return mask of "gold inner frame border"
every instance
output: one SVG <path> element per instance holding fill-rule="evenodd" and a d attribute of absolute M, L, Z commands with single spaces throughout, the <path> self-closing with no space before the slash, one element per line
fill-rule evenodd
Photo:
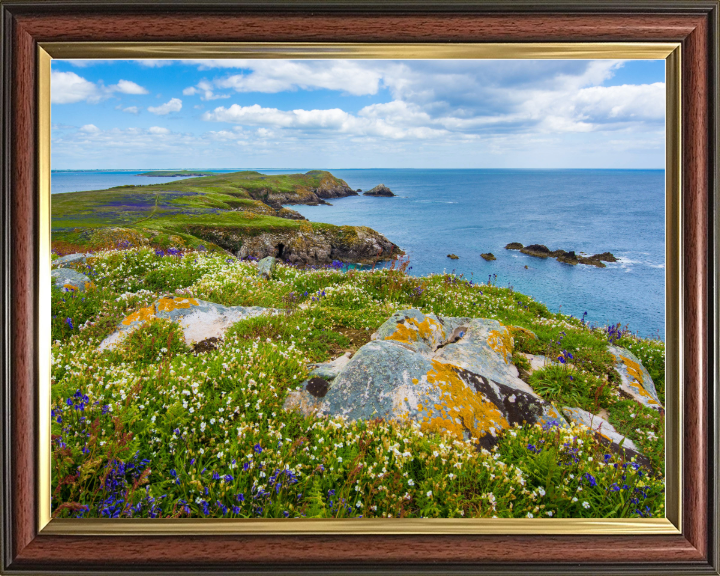
<path fill-rule="evenodd" d="M 682 241 L 681 56 L 681 43 L 488 43 L 428 44 L 322 43 L 40 42 L 37 55 L 37 169 L 39 219 L 38 242 L 38 330 L 37 471 L 38 531 L 44 535 L 241 535 L 386 534 L 409 535 L 433 534 L 558 535 L 619 535 L 682 534 L 682 436 L 683 424 L 682 341 Z M 50 79 L 52 59 L 207 59 L 212 58 L 277 59 L 661 59 L 666 61 L 666 164 L 665 168 L 666 206 L 666 447 L 666 518 L 653 519 L 291 519 L 51 519 L 51 435 L 50 431 L 51 377 L 50 295 L 51 243 L 51 93 Z"/>

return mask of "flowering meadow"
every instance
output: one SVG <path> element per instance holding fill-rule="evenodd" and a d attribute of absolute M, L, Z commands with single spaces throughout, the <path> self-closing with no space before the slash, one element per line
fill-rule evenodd
<path fill-rule="evenodd" d="M 189 517 L 199 518 L 538 517 L 664 517 L 664 416 L 620 395 L 612 355 L 605 350 L 609 342 L 630 349 L 650 371 L 662 401 L 664 390 L 664 343 L 636 338 L 619 327 L 590 327 L 584 320 L 549 311 L 544 305 L 514 290 L 449 274 L 414 277 L 406 274 L 407 265 L 371 270 L 349 270 L 339 264 L 303 269 L 279 263 L 270 280 L 258 276 L 256 262 L 240 260 L 218 251 L 133 247 L 97 252 L 76 268 L 90 277 L 95 285 L 83 293 L 52 291 L 52 507 L 54 517 L 146 518 Z M 588 429 L 573 425 L 516 426 L 505 431 L 492 451 L 408 424 L 378 420 L 350 422 L 288 412 L 282 409 L 288 392 L 299 388 L 312 366 L 358 349 L 392 313 L 409 307 L 441 315 L 490 318 L 532 331 L 514 330 L 513 360 L 523 375 L 528 369 L 523 353 L 541 354 L 556 361 L 528 377 L 535 391 L 558 406 L 578 406 L 596 414 L 601 412 L 650 459 L 653 467 L 643 467 L 599 443 Z M 177 324 L 155 318 L 133 332 L 112 350 L 97 349 L 123 318 L 160 297 L 182 295 L 230 306 L 258 306 L 282 309 L 285 313 L 245 319 L 232 326 L 223 339 L 203 348 L 187 345 Z"/>

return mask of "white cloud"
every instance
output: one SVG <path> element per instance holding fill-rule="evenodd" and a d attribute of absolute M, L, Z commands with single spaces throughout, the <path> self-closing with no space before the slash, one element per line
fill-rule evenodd
<path fill-rule="evenodd" d="M 213 84 L 205 80 L 201 80 L 195 87 L 188 87 L 183 90 L 183 94 L 189 96 L 199 94 L 201 95 L 201 99 L 206 101 L 220 99 L 225 99 L 231 96 L 227 94 L 223 94 L 215 95 L 213 89 Z"/>
<path fill-rule="evenodd" d="M 57 104 L 65 104 L 86 101 L 90 103 L 96 103 L 102 99 L 102 94 L 97 85 L 81 77 L 73 72 L 67 72 L 51 71 L 51 102 Z"/>
<path fill-rule="evenodd" d="M 169 129 L 163 127 L 153 126 L 148 129 L 149 134 L 164 135 L 171 133 Z"/>
<path fill-rule="evenodd" d="M 96 126 L 92 124 L 89 124 L 82 126 L 79 130 L 84 133 L 91 134 L 95 134 L 101 132 L 101 130 Z"/>
<path fill-rule="evenodd" d="M 222 68 L 245 68 L 248 72 L 215 79 L 212 84 L 217 88 L 232 89 L 238 92 L 251 92 L 276 93 L 288 90 L 302 89 L 306 90 L 325 89 L 340 91 L 354 95 L 371 95 L 377 93 L 383 73 L 376 67 L 360 61 L 329 60 L 325 61 L 255 60 L 204 60 L 196 63 L 200 65 L 201 69 Z"/>
<path fill-rule="evenodd" d="M 168 102 L 156 107 L 148 107 L 148 111 L 154 114 L 159 115 L 166 115 L 172 112 L 179 112 L 182 107 L 182 101 L 177 98 L 171 98 Z"/>
<path fill-rule="evenodd" d="M 112 85 L 107 88 L 114 92 L 120 92 L 120 93 L 137 95 L 148 94 L 147 90 L 134 82 L 126 80 L 120 79 L 116 85 Z"/>
<path fill-rule="evenodd" d="M 122 111 L 128 113 L 135 114 L 139 114 L 139 110 L 137 106 L 129 106 L 131 107 L 123 108 L 122 107 Z"/>
<path fill-rule="evenodd" d="M 665 83 L 658 83 L 642 85 L 596 86 L 579 90 L 575 100 L 576 106 L 580 114 L 590 117 L 603 118 L 609 120 L 631 120 L 652 119 L 659 120 L 665 118 Z"/>

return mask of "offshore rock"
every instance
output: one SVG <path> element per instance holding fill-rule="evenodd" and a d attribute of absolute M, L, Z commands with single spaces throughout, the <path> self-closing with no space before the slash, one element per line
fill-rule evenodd
<path fill-rule="evenodd" d="M 616 362 L 615 367 L 621 378 L 620 390 L 639 403 L 647 407 L 652 408 L 658 411 L 662 411 L 663 407 L 659 400 L 654 383 L 649 373 L 642 364 L 639 359 L 626 349 L 616 346 L 608 346 L 608 350 L 614 357 Z"/>
<path fill-rule="evenodd" d="M 86 275 L 69 268 L 57 268 L 51 271 L 51 277 L 54 285 L 61 290 L 68 292 L 82 292 L 87 290 L 94 286 L 90 278 Z"/>
<path fill-rule="evenodd" d="M 363 193 L 363 195 L 369 196 L 382 197 L 394 197 L 395 195 L 390 189 L 383 184 L 379 184 L 381 185 L 376 186 L 370 190 Z"/>
<path fill-rule="evenodd" d="M 193 298 L 179 297 L 173 298 L 160 298 L 148 307 L 142 308 L 131 314 L 121 321 L 115 332 L 106 338 L 100 345 L 100 350 L 113 348 L 129 333 L 138 328 L 147 321 L 157 318 L 170 320 L 179 324 L 182 328 L 185 342 L 192 347 L 196 343 L 213 338 L 220 339 L 231 325 L 241 320 L 265 314 L 277 314 L 283 310 L 255 307 L 247 307 L 237 306 L 229 307 Z"/>
<path fill-rule="evenodd" d="M 276 267 L 276 258 L 269 256 L 259 261 L 257 267 L 258 275 L 267 279 L 271 278 Z"/>
<path fill-rule="evenodd" d="M 523 244 L 522 244 L 518 242 L 511 242 L 505 246 L 505 249 L 516 250 L 520 250 L 523 248 Z"/>
<path fill-rule="evenodd" d="M 533 244 L 520 249 L 521 252 L 528 255 L 541 258 L 547 258 L 551 256 L 551 251 L 547 247 L 543 245 Z"/>
<path fill-rule="evenodd" d="M 563 412 L 567 419 L 577 424 L 582 425 L 592 430 L 599 441 L 610 448 L 613 452 L 623 454 L 628 458 L 635 458 L 637 463 L 650 468 L 651 464 L 649 459 L 638 451 L 639 450 L 632 440 L 620 434 L 611 424 L 601 417 L 590 413 L 579 408 L 564 407 Z"/>
<path fill-rule="evenodd" d="M 451 259 L 456 260 L 460 258 L 457 255 L 453 254 L 448 254 L 447 257 Z"/>
<path fill-rule="evenodd" d="M 496 260 L 496 257 L 491 253 L 482 253 L 481 256 L 484 260 L 488 261 L 492 261 Z"/>
<path fill-rule="evenodd" d="M 527 384 L 518 378 L 516 368 L 511 364 L 512 340 L 509 329 L 496 321 L 476 318 L 446 318 L 411 309 L 393 314 L 378 330 L 373 341 L 361 347 L 325 388 L 318 383 L 314 384 L 323 396 L 313 395 L 309 380 L 305 389 L 293 395 L 285 404 L 288 409 L 312 410 L 320 415 L 341 416 L 349 420 L 380 419 L 417 422 L 424 430 L 447 433 L 459 439 L 474 439 L 483 447 L 493 446 L 499 432 L 515 424 L 564 420 L 554 407 L 537 396 Z"/>

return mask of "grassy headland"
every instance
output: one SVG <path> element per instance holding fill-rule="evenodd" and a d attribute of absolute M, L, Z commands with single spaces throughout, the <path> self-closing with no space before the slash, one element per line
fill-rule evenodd
<path fill-rule="evenodd" d="M 317 204 L 329 199 L 358 194 L 328 172 L 315 170 L 304 174 L 266 175 L 253 171 L 214 175 L 161 184 L 119 186 L 105 190 L 87 191 L 52 195 L 52 246 L 59 254 L 146 244 L 158 248 L 170 247 L 191 248 L 202 246 L 209 250 L 225 250 L 236 253 L 245 245 L 246 254 L 258 257 L 277 255 L 289 260 L 306 264 L 329 263 L 333 260 L 356 262 L 372 262 L 401 254 L 400 249 L 376 232 L 367 228 L 306 222 L 300 214 L 283 206 L 283 204 Z"/>

